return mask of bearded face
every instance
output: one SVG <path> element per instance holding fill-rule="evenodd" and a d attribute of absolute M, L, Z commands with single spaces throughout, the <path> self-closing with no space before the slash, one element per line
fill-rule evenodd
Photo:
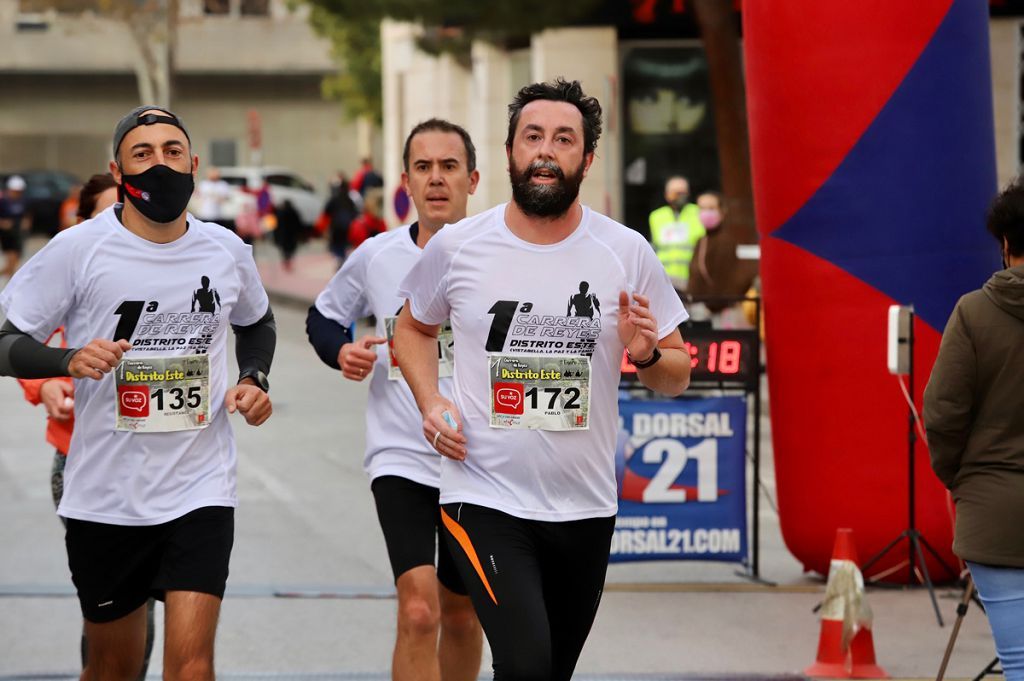
<path fill-rule="evenodd" d="M 577 198 L 584 175 L 585 157 L 571 175 L 566 175 L 560 166 L 553 160 L 535 160 L 525 168 L 520 168 L 512 155 L 509 159 L 509 170 L 513 199 L 522 211 L 529 216 L 541 218 L 557 218 L 565 215 Z"/>

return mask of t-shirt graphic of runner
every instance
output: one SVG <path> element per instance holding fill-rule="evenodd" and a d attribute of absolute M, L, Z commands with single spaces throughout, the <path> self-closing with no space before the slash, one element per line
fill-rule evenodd
<path fill-rule="evenodd" d="M 215 288 L 210 288 L 210 281 L 208 276 L 201 276 L 201 288 L 195 290 L 193 294 L 192 301 L 191 312 L 196 312 L 196 307 L 198 302 L 199 312 L 214 313 L 221 305 L 219 294 Z"/>
<path fill-rule="evenodd" d="M 567 316 L 571 316 L 593 318 L 595 309 L 600 315 L 600 303 L 598 298 L 595 294 L 589 293 L 589 283 L 585 281 L 581 281 L 579 287 L 579 293 L 570 296 L 567 308 Z M 572 312 L 575 307 L 575 314 Z"/>

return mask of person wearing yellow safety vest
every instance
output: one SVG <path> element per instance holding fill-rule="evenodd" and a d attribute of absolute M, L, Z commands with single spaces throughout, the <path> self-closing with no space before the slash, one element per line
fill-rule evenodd
<path fill-rule="evenodd" d="M 699 209 L 695 204 L 688 202 L 689 194 L 689 184 L 687 179 L 681 176 L 673 176 L 667 181 L 665 187 L 665 197 L 667 204 L 653 211 L 649 217 L 649 226 L 652 243 L 659 258 L 676 289 L 685 290 L 688 282 L 690 265 L 696 244 L 707 233 L 700 220 Z"/>

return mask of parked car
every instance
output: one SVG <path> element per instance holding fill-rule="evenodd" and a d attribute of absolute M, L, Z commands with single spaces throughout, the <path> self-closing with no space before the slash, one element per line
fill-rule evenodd
<path fill-rule="evenodd" d="M 28 211 L 32 217 L 32 232 L 51 235 L 56 234 L 60 227 L 60 208 L 62 203 L 68 196 L 72 188 L 79 184 L 79 180 L 73 175 L 67 172 L 52 170 L 29 170 L 25 171 L 0 173 L 0 194 L 6 185 L 7 179 L 13 175 L 20 175 L 26 182 L 25 196 L 28 202 Z"/>
<path fill-rule="evenodd" d="M 286 199 L 291 200 L 306 228 L 311 228 L 319 216 L 326 200 L 314 190 L 313 185 L 295 173 L 285 168 L 269 166 L 262 167 L 218 167 L 222 179 L 239 190 L 221 207 L 225 221 L 234 221 L 242 210 L 251 203 L 251 195 L 262 187 L 264 181 L 268 184 L 272 201 L 275 206 L 281 206 Z"/>

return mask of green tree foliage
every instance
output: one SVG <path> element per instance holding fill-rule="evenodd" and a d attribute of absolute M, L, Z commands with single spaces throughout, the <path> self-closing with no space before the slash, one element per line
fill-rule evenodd
<path fill-rule="evenodd" d="M 333 56 L 340 68 L 338 73 L 325 77 L 322 83 L 322 91 L 325 98 L 341 102 L 350 118 L 367 117 L 380 126 L 382 119 L 382 108 L 380 18 L 371 16 L 341 17 L 312 2 L 310 21 L 315 31 L 331 43 Z"/>
<path fill-rule="evenodd" d="M 311 22 L 318 33 L 331 41 L 335 58 L 341 67 L 340 74 L 324 79 L 324 95 L 341 101 L 352 117 L 367 115 L 380 123 L 382 110 L 379 29 L 380 22 L 385 18 L 421 23 L 426 29 L 418 47 L 431 54 L 447 52 L 466 63 L 472 41 L 479 38 L 504 46 L 522 45 L 528 42 L 530 35 L 548 28 L 569 25 L 587 15 L 597 4 L 599 0 L 577 0 L 561 3 L 548 0 L 518 0 L 514 2 L 488 2 L 484 0 L 306 0 L 312 7 Z"/>

